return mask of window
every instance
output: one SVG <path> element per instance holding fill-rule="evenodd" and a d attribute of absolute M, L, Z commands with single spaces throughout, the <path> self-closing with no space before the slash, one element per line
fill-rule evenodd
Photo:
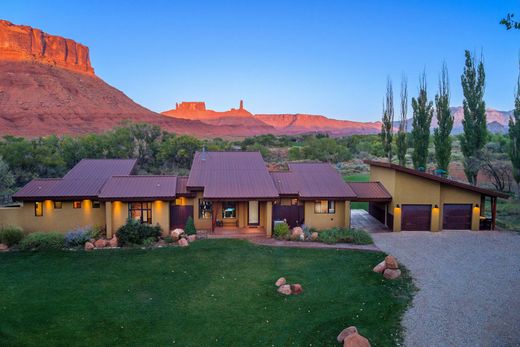
<path fill-rule="evenodd" d="M 92 207 L 95 208 L 100 208 L 100 206 L 101 206 L 99 201 L 93 201 L 92 203 Z"/>
<path fill-rule="evenodd" d="M 236 203 L 234 202 L 224 202 L 223 205 L 222 214 L 222 218 L 225 219 L 229 219 L 236 218 Z"/>
<path fill-rule="evenodd" d="M 82 204 L 82 202 L 80 201 L 73 201 L 73 208 L 76 209 L 80 209 Z"/>
<path fill-rule="evenodd" d="M 199 199 L 199 219 L 211 219 L 212 215 L 212 202 L 207 200 Z"/>
<path fill-rule="evenodd" d="M 52 202 L 54 203 L 54 209 L 62 209 L 62 202 L 60 201 L 56 201 Z"/>
<path fill-rule="evenodd" d="M 43 202 L 35 202 L 34 204 L 35 216 L 39 217 L 43 216 Z"/>
<path fill-rule="evenodd" d="M 335 212 L 335 202 L 331 200 L 318 200 L 320 201 L 315 201 L 314 210 L 315 214 L 334 214 Z"/>
<path fill-rule="evenodd" d="M 292 199 L 291 200 L 291 205 L 294 206 L 298 205 L 299 203 L 298 199 L 296 198 Z"/>
<path fill-rule="evenodd" d="M 152 224 L 152 202 L 137 202 L 128 204 L 129 218 L 136 220 L 142 222 L 140 223 Z"/>

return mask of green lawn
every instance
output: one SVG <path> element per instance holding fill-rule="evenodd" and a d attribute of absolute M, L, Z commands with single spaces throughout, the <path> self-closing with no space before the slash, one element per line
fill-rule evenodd
<path fill-rule="evenodd" d="M 348 182 L 368 182 L 370 176 L 367 174 L 359 174 L 355 175 L 350 175 L 344 176 L 344 180 Z M 362 209 L 368 211 L 368 202 L 352 202 L 351 205 L 351 209 Z"/>
<path fill-rule="evenodd" d="M 383 259 L 384 254 L 366 252 L 260 247 L 241 240 L 204 240 L 195 242 L 188 248 L 175 247 L 149 250 L 132 249 L 85 252 L 14 252 L 0 254 L 0 340 L 2 346 L 140 345 L 217 346 L 333 346 L 337 335 L 345 326 L 354 325 L 376 346 L 394 346 L 401 340 L 400 319 L 411 300 L 414 287 L 408 274 L 393 282 L 385 280 L 370 269 Z M 306 291 L 300 296 L 285 297 L 275 292 L 274 281 L 283 274 L 291 282 L 300 282 Z"/>
<path fill-rule="evenodd" d="M 497 225 L 503 229 L 516 231 L 520 231 L 520 201 L 512 198 L 506 200 L 502 199 L 497 199 Z"/>

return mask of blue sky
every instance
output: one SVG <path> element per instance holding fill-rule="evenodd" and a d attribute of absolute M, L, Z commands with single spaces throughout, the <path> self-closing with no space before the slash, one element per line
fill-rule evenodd
<path fill-rule="evenodd" d="M 426 70 L 430 97 L 436 92 L 438 76 L 443 60 L 447 61 L 450 77 L 453 106 L 462 103 L 460 80 L 464 59 L 464 48 L 484 55 L 487 73 L 486 102 L 489 107 L 505 110 L 513 109 L 513 96 L 518 70 L 518 58 L 520 50 L 520 31 L 507 31 L 497 23 L 507 12 L 515 12 L 520 18 L 520 0 L 510 1 L 302 1 L 57 1 L 15 1 L 1 0 L 0 5 L 0 18 L 39 28 L 49 33 L 71 38 L 89 46 L 93 65 L 97 74 L 107 82 L 121 90 L 137 102 L 155 111 L 169 110 L 179 101 L 206 101 L 208 108 L 219 110 L 237 107 L 240 99 L 244 99 L 245 107 L 254 113 L 311 113 L 362 121 L 379 120 L 387 77 L 392 77 L 397 98 L 401 74 L 408 75 L 410 96 L 416 95 L 419 73 Z"/>

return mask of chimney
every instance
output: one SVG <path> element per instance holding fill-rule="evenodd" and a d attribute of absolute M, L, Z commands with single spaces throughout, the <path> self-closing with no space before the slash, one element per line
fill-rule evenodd
<path fill-rule="evenodd" d="M 206 159 L 206 153 L 205 146 L 203 146 L 202 151 L 200 156 L 202 161 L 205 161 Z"/>

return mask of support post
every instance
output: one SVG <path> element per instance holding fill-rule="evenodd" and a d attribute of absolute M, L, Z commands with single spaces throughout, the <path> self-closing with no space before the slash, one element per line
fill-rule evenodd
<path fill-rule="evenodd" d="M 106 234 L 107 238 L 112 238 L 113 234 L 112 219 L 112 202 L 108 201 L 105 204 L 105 214 L 106 230 Z"/>
<path fill-rule="evenodd" d="M 492 222 L 491 229 L 494 230 L 495 230 L 496 226 L 496 213 L 497 197 L 492 197 Z"/>

